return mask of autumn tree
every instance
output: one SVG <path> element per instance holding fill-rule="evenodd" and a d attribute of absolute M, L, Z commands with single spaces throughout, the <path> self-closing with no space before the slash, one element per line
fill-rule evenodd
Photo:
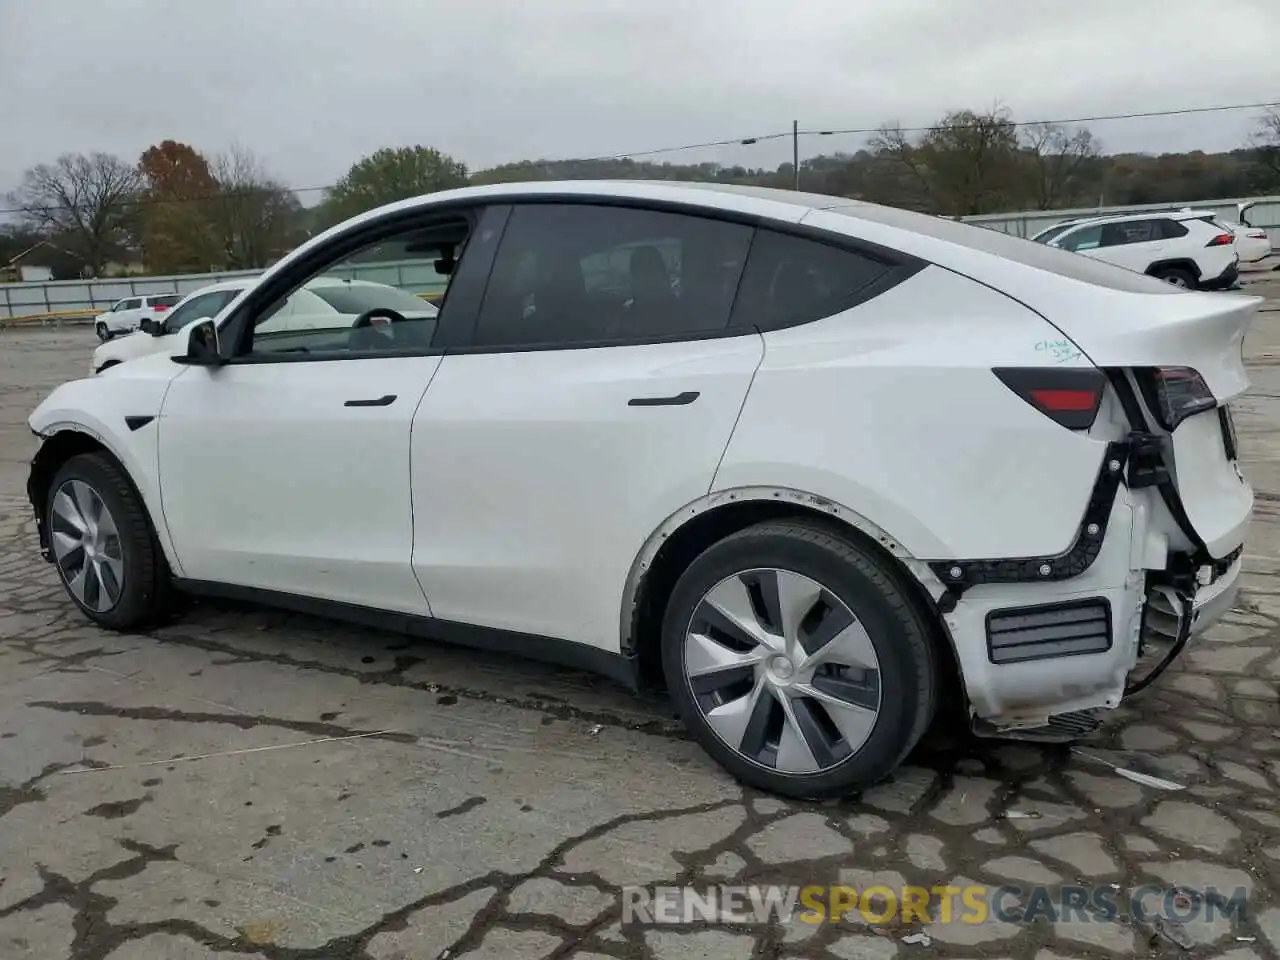
<path fill-rule="evenodd" d="M 129 223 L 140 186 L 140 178 L 135 168 L 114 155 L 99 153 L 87 154 L 70 153 L 59 156 L 53 163 L 41 164 L 25 172 L 20 187 L 9 198 L 10 203 L 20 209 L 23 221 L 46 236 L 58 236 L 60 243 L 81 260 L 83 273 L 99 277 L 109 260 L 127 244 Z"/>
<path fill-rule="evenodd" d="M 207 160 L 190 145 L 166 139 L 143 153 L 137 166 L 146 191 L 139 210 L 141 240 L 147 264 L 156 273 L 206 272 L 221 261 L 221 249 L 211 215 L 219 187 Z"/>
<path fill-rule="evenodd" d="M 335 223 L 386 203 L 465 185 L 469 181 L 466 165 L 433 148 L 414 146 L 381 149 L 357 161 L 339 181 L 327 191 L 325 205 L 327 222 Z"/>
<path fill-rule="evenodd" d="M 236 146 L 215 158 L 209 166 L 217 184 L 217 198 L 209 205 L 209 214 L 219 245 L 224 266 L 229 269 L 258 269 L 267 266 L 293 246 L 296 239 L 293 230 L 300 204 L 295 194 L 270 174 L 257 156 L 242 147 Z"/>
<path fill-rule="evenodd" d="M 1073 128 L 1051 123 L 1031 124 L 1021 130 L 1022 154 L 1029 200 L 1036 209 L 1048 210 L 1072 205 L 1082 200 L 1085 187 L 1096 172 L 1096 161 L 1101 152 L 1100 145 L 1087 128 Z"/>

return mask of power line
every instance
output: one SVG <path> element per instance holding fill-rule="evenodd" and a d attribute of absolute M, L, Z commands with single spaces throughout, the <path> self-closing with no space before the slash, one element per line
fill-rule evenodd
<path fill-rule="evenodd" d="M 747 146 L 769 141 L 807 136 L 864 135 L 875 134 L 884 129 L 884 125 L 872 128 L 798 129 L 628 152 L 589 157 L 524 162 L 533 167 L 558 163 L 586 163 L 635 159 L 724 146 Z M 1020 121 L 1008 121 L 1015 128 L 1045 125 L 1068 125 L 1125 120 L 1133 120 L 1262 109 L 1280 107 L 1280 101 L 1270 101 L 1100 115 L 1061 119 Z M 236 191 L 169 199 L 135 198 L 128 202 L 136 206 L 221 200 L 238 195 Z M 52 206 L 0 208 L 0 215 L 60 209 Z M 333 185 L 286 188 L 289 193 L 298 194 L 319 192 L 332 189 Z M 891 129 L 906 133 L 926 133 L 941 129 L 936 125 L 919 127 L 895 127 Z M 250 194 L 255 191 L 247 190 L 243 194 Z"/>
<path fill-rule="evenodd" d="M 1280 107 L 1280 101 L 1245 104 L 1234 104 L 1115 114 L 1110 114 L 1060 119 L 1025 121 L 1009 121 L 1009 125 L 1016 128 L 1045 125 L 1071 125 L 1088 123 L 1181 116 L 1219 112 L 1227 112 Z M 799 130 L 799 135 L 817 135 L 822 136 L 852 134 L 875 134 L 885 128 L 881 126 L 873 128 L 847 128 L 823 130 Z M 941 129 L 938 125 L 920 127 L 898 127 L 892 128 L 905 133 L 926 133 Z"/>

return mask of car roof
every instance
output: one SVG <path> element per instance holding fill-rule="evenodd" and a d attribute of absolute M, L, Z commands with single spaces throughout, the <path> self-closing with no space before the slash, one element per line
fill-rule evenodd
<path fill-rule="evenodd" d="M 680 205 L 784 223 L 810 225 L 892 248 L 951 269 L 974 270 L 976 279 L 998 283 L 1010 264 L 1066 279 L 1136 293 L 1168 293 L 1172 286 L 1128 270 L 988 228 L 943 217 L 841 197 L 774 188 L 705 182 L 626 180 L 573 180 L 522 182 L 468 186 L 405 199 L 367 211 L 314 236 L 270 269 L 274 274 L 335 238 L 385 217 L 439 208 L 446 211 L 452 204 L 556 199 L 568 202 L 597 200 Z"/>
<path fill-rule="evenodd" d="M 225 279 L 198 288 L 183 295 L 183 299 L 187 299 L 196 295 L 227 290 L 242 290 L 256 282 L 256 278 L 250 277 L 245 278 Z"/>

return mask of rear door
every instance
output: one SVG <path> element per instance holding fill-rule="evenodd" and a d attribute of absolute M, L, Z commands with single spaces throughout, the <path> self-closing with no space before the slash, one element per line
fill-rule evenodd
<path fill-rule="evenodd" d="M 413 424 L 414 567 L 438 618 L 507 629 L 616 649 L 623 590 L 633 557 L 664 520 L 708 491 L 763 352 L 762 337 L 752 329 L 729 330 L 729 316 L 754 228 L 688 214 L 633 207 L 540 203 L 513 207 L 504 229 L 481 230 L 492 235 L 493 266 L 473 330 L 449 329 L 449 307 L 441 315 L 447 351 Z"/>

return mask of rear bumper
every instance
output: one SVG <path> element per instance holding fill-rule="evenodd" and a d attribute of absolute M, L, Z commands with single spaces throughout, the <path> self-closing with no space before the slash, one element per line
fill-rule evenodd
<path fill-rule="evenodd" d="M 1206 277 L 1201 279 L 1199 285 L 1202 289 L 1211 290 L 1224 289 L 1234 285 L 1239 279 L 1238 261 L 1233 261 L 1217 277 Z"/>
<path fill-rule="evenodd" d="M 1043 728 L 1055 716 L 1117 707 L 1140 675 L 1153 674 L 1144 651 L 1169 651 L 1171 662 L 1234 606 L 1238 592 L 1243 550 L 1240 544 L 1212 572 L 1203 568 L 1189 605 L 1184 605 L 1164 567 L 1177 568 L 1183 556 L 1169 552 L 1167 541 L 1151 528 L 1155 506 L 1148 490 L 1123 489 L 1113 505 L 1105 539 L 1095 560 L 1080 576 L 1055 583 L 994 584 L 972 587 L 944 619 L 956 650 L 972 715 L 986 727 L 1015 733 L 1019 728 Z M 1184 624 L 1187 634 L 1181 646 L 1175 643 Z"/>

